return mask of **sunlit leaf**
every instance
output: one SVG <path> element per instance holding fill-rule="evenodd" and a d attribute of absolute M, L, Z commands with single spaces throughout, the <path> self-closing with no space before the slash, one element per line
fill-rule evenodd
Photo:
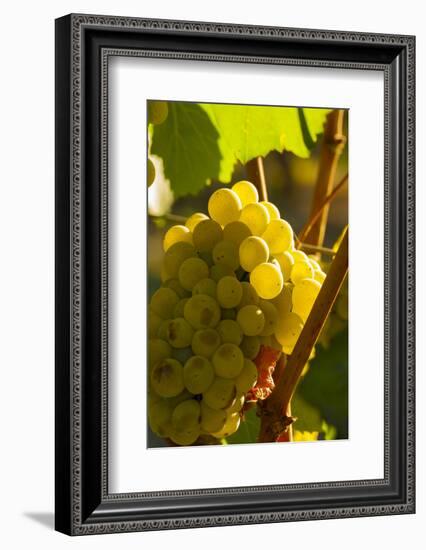
<path fill-rule="evenodd" d="M 307 158 L 310 153 L 310 145 L 316 141 L 317 134 L 320 133 L 328 110 L 322 109 L 304 109 L 306 125 L 305 131 L 311 140 L 306 144 L 300 121 L 298 108 L 284 107 L 212 104 L 201 104 L 218 130 L 220 137 L 220 149 L 228 155 L 233 155 L 235 160 L 244 164 L 258 156 L 265 156 L 270 152 L 274 150 L 281 152 L 285 149 L 301 157 Z M 319 111 L 314 114 L 310 111 Z"/>

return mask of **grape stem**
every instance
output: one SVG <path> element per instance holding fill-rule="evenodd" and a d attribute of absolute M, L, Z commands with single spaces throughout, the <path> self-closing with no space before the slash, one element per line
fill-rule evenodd
<path fill-rule="evenodd" d="M 267 201 L 268 199 L 267 189 L 265 176 L 263 162 L 263 158 L 259 156 L 252 159 L 246 163 L 247 176 L 248 180 L 252 182 L 256 187 L 258 191 L 260 201 Z"/>
<path fill-rule="evenodd" d="M 315 224 L 322 214 L 325 207 L 329 205 L 339 191 L 348 180 L 348 174 L 346 174 L 334 188 L 325 198 L 314 213 L 311 216 L 305 225 L 300 232 L 298 238 L 299 241 L 304 241 L 309 233 L 310 233 Z M 305 246 L 309 246 L 310 244 L 304 243 Z"/>
<path fill-rule="evenodd" d="M 307 252 L 317 252 L 334 257 L 336 255 L 336 251 L 332 249 L 324 247 L 308 244 L 301 242 L 296 238 L 296 245 L 298 249 L 301 249 L 306 251 Z"/>
<path fill-rule="evenodd" d="M 335 109 L 328 114 L 324 130 L 319 162 L 319 167 L 311 210 L 310 218 L 311 220 L 319 209 L 323 201 L 323 198 L 330 194 L 334 185 L 338 162 L 347 140 L 343 133 L 344 109 Z M 320 213 L 310 229 L 306 240 L 307 244 L 312 244 L 322 246 L 324 240 L 328 217 L 329 207 L 329 201 L 322 208 Z"/>
<path fill-rule="evenodd" d="M 329 313 L 335 301 L 348 270 L 348 229 L 347 229 L 320 291 L 293 351 L 284 367 L 280 371 L 275 387 L 269 398 L 262 402 L 260 413 L 261 417 L 261 427 L 259 435 L 259 442 L 274 442 L 284 431 L 285 433 L 294 420 L 289 412 L 289 405 L 300 378 L 303 369 L 320 334 Z"/>

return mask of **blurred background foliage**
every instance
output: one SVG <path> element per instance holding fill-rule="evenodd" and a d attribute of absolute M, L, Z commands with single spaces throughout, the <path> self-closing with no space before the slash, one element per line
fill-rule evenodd
<path fill-rule="evenodd" d="M 148 124 L 148 154 L 155 167 L 155 180 L 148 190 L 148 291 L 150 296 L 160 285 L 160 269 L 163 252 L 162 242 L 165 231 L 172 225 L 196 212 L 207 212 L 207 200 L 215 189 L 243 179 L 249 179 L 247 165 L 250 159 L 262 156 L 269 200 L 275 204 L 297 234 L 308 220 L 318 171 L 323 128 L 330 109 L 240 105 L 206 104 L 183 102 L 164 102 L 168 112 L 160 124 Z M 320 439 L 344 439 L 348 437 L 348 352 L 347 283 L 339 295 L 340 309 L 346 310 L 346 316 L 333 312 L 316 347 L 315 357 L 311 360 L 292 400 L 292 414 L 299 419 L 294 424 L 295 433 L 299 433 L 298 439 L 308 439 L 302 432 L 318 432 Z M 332 201 L 323 245 L 331 249 L 348 222 L 348 186 L 344 184 Z M 253 410 L 246 414 L 246 420 L 228 442 L 236 443 L 254 443 L 258 432 L 259 420 Z M 339 160 L 336 176 L 336 184 L 348 173 L 348 141 Z M 150 433 L 150 444 L 159 446 L 165 443 Z M 344 118 L 344 133 L 348 138 L 348 111 Z M 330 257 L 323 256 L 322 260 L 326 271 Z"/>

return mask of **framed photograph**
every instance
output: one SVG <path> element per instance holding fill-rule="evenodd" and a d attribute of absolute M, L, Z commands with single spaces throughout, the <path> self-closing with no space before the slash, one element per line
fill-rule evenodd
<path fill-rule="evenodd" d="M 71 14 L 56 22 L 56 530 L 73 535 L 415 513 L 414 391 L 414 333 L 415 38 L 404 36 Z"/>

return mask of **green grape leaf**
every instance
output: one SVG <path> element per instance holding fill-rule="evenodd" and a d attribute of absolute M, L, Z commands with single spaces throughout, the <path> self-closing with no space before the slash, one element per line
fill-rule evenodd
<path fill-rule="evenodd" d="M 210 180 L 219 178 L 221 166 L 222 155 L 218 145 L 219 133 L 204 110 L 196 103 L 170 102 L 168 117 L 161 125 L 155 126 L 152 138 L 151 153 L 157 155 L 163 159 L 165 176 L 170 182 L 175 198 L 187 195 L 196 195 Z"/>
<path fill-rule="evenodd" d="M 220 134 L 219 146 L 222 153 L 227 155 L 225 165 L 233 164 L 229 156 L 233 156 L 235 160 L 244 164 L 258 156 L 265 156 L 270 152 L 274 150 L 281 152 L 285 149 L 292 152 L 296 155 L 305 158 L 309 156 L 311 148 L 322 129 L 328 109 L 302 109 L 304 117 L 304 131 L 303 131 L 298 108 L 286 107 L 212 104 L 200 104 L 208 115 Z M 310 111 L 318 111 L 314 113 Z"/>
<path fill-rule="evenodd" d="M 260 419 L 256 413 L 256 406 L 255 406 L 245 414 L 244 419 L 240 424 L 239 428 L 235 433 L 230 436 L 226 438 L 227 444 L 233 444 L 256 443 L 259 434 L 260 428 Z"/>
<path fill-rule="evenodd" d="M 291 414 L 298 419 L 292 424 L 295 430 L 312 432 L 316 431 L 318 432 L 322 431 L 323 420 L 318 409 L 307 402 L 297 392 L 293 397 L 291 403 Z"/>
<path fill-rule="evenodd" d="M 336 438 L 345 440 L 348 436 L 348 333 L 346 329 L 335 336 L 327 349 L 318 344 L 316 351 L 316 356 L 310 363 L 310 367 L 307 373 L 298 385 L 297 394 L 313 407 L 317 408 L 321 416 L 327 424 L 335 427 L 337 431 Z"/>

